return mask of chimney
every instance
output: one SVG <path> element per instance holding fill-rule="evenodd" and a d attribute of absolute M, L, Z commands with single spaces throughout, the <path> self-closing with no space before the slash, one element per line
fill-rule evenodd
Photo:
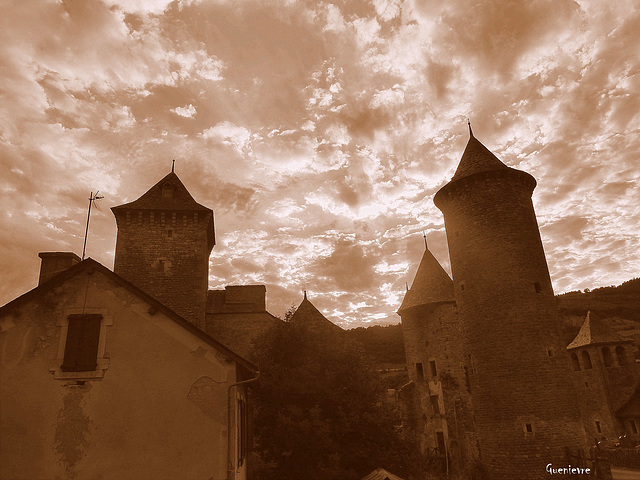
<path fill-rule="evenodd" d="M 41 259 L 41 265 L 38 286 L 46 282 L 61 272 L 80 262 L 81 260 L 79 256 L 72 252 L 42 252 L 38 255 Z"/>

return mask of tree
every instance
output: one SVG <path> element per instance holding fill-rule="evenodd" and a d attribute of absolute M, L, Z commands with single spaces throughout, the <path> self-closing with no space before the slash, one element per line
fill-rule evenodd
<path fill-rule="evenodd" d="M 256 452 L 260 459 L 256 478 L 263 480 L 304 480 L 359 479 L 380 465 L 408 479 L 412 478 L 412 466 L 417 465 L 418 445 L 410 438 L 403 438 L 399 409 L 382 402 L 381 384 L 362 349 L 342 335 L 309 331 L 303 326 L 286 323 L 268 331 L 257 343 L 255 362 L 260 366 L 261 374 L 257 392 L 255 422 Z"/>

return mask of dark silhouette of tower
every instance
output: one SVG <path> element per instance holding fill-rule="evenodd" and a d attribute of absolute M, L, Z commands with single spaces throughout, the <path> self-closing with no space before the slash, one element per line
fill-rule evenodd
<path fill-rule="evenodd" d="M 197 203 L 175 173 L 172 171 L 135 201 L 112 208 L 118 226 L 114 269 L 116 273 L 151 295 L 200 328 L 205 329 L 205 310 L 208 285 L 208 269 L 209 257 L 215 242 L 213 211 Z"/>
<path fill-rule="evenodd" d="M 506 166 L 475 138 L 469 126 L 470 138 L 458 167 L 451 181 L 437 192 L 433 201 L 444 214 L 456 301 L 462 329 L 462 342 L 472 401 L 481 462 L 493 480 L 546 478 L 545 464 L 564 461 L 566 449 L 585 448 L 585 436 L 575 398 L 568 357 L 560 332 L 559 317 L 531 197 L 536 184 L 535 179 L 527 173 Z"/>

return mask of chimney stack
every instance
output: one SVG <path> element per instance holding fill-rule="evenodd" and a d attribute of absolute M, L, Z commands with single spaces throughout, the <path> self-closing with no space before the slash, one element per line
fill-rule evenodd
<path fill-rule="evenodd" d="M 46 282 L 61 272 L 80 262 L 81 260 L 79 256 L 72 252 L 42 252 L 38 255 L 41 259 L 41 265 L 38 286 Z"/>

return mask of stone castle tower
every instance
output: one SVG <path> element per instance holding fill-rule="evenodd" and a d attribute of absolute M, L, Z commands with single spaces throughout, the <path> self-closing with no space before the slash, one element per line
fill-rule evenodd
<path fill-rule="evenodd" d="M 471 410 L 471 396 L 464 386 L 466 382 L 463 351 L 460 342 L 462 331 L 457 311 L 452 280 L 426 247 L 410 290 L 408 291 L 398 312 L 401 317 L 409 379 L 413 382 L 420 413 L 412 421 L 422 433 L 422 448 L 424 452 L 435 453 L 442 458 L 447 457 L 459 467 L 478 457 L 477 446 Z"/>
<path fill-rule="evenodd" d="M 441 413 L 448 425 L 449 439 L 445 439 L 446 448 L 453 452 L 452 422 L 457 423 L 455 430 L 477 440 L 477 448 L 459 443 L 460 453 L 468 462 L 477 455 L 489 478 L 496 480 L 546 478 L 545 464 L 566 462 L 567 448 L 573 451 L 586 448 L 586 438 L 575 396 L 566 345 L 562 338 L 559 315 L 531 198 L 537 181 L 529 174 L 506 166 L 475 138 L 469 126 L 470 137 L 459 165 L 451 181 L 437 192 L 433 201 L 444 215 L 453 278 L 452 285 L 455 307 L 446 318 L 440 313 L 450 296 L 420 294 L 419 308 L 409 306 L 417 285 L 430 283 L 419 279 L 421 266 L 400 310 L 404 330 L 411 324 L 430 331 L 425 341 L 415 346 L 434 358 L 428 360 L 444 367 L 428 373 L 442 383 L 445 411 Z M 441 273 L 431 267 L 431 278 L 443 278 Z M 455 380 L 448 389 L 445 379 Z M 447 404 L 447 396 L 456 402 Z"/>
<path fill-rule="evenodd" d="M 135 201 L 112 208 L 118 227 L 114 268 L 116 273 L 154 297 L 201 329 L 205 329 L 205 312 L 208 284 L 208 262 L 215 240 L 213 211 L 197 203 L 173 170 Z"/>

